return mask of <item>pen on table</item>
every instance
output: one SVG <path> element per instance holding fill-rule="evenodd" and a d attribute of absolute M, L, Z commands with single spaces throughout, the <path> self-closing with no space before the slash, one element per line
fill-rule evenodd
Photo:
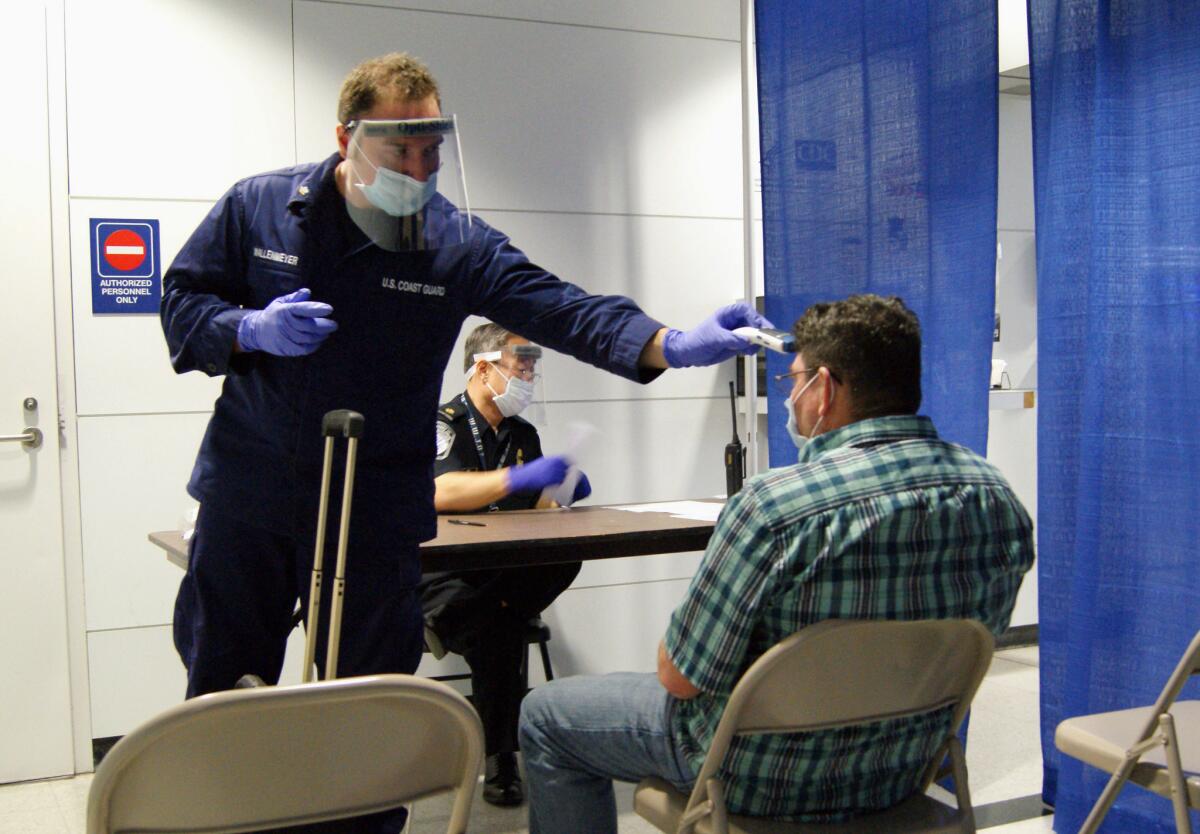
<path fill-rule="evenodd" d="M 487 525 L 485 523 L 465 520 L 461 519 L 452 518 L 448 519 L 448 523 L 453 524 L 467 526 L 477 526 L 482 527 Z"/>

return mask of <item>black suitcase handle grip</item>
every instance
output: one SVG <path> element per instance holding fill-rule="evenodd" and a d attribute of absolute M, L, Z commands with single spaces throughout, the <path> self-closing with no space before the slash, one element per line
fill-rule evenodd
<path fill-rule="evenodd" d="M 334 437 L 361 438 L 365 427 L 365 419 L 362 414 L 351 410 L 343 409 L 338 409 L 326 413 L 323 418 L 322 425 L 323 437 Z"/>

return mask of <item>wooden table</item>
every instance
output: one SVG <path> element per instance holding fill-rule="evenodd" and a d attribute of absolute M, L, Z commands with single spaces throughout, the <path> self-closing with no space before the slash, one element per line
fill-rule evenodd
<path fill-rule="evenodd" d="M 714 528 L 713 522 L 676 517 L 664 512 L 628 512 L 609 505 L 566 509 L 514 511 L 484 514 L 438 516 L 438 537 L 420 546 L 423 571 L 465 570 L 532 565 L 704 550 Z M 170 561 L 181 568 L 187 567 L 187 545 L 178 531 L 150 532 L 149 540 L 165 550 Z M 454 524 L 455 519 L 485 526 Z"/>

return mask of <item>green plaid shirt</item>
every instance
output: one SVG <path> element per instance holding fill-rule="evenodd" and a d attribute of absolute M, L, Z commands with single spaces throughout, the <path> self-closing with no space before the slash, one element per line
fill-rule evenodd
<path fill-rule="evenodd" d="M 732 689 L 745 670 L 771 646 L 805 626 L 828 618 L 884 619 L 975 618 L 998 634 L 1007 626 L 1022 576 L 1034 561 L 1031 520 L 1008 484 L 995 467 L 964 447 L 941 441 L 927 417 L 895 416 L 860 421 L 816 437 L 805 445 L 798 465 L 776 469 L 748 481 L 723 510 L 698 571 L 667 629 L 665 644 L 673 663 L 702 694 L 675 705 L 672 730 L 697 772 Z M 925 766 L 952 718 L 946 709 L 918 717 L 820 732 L 736 737 L 721 769 L 731 812 L 812 821 L 836 819 L 896 804 L 917 789 Z"/>

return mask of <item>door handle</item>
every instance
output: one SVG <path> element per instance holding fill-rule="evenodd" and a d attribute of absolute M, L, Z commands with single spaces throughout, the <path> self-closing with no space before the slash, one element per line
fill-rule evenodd
<path fill-rule="evenodd" d="M 32 427 L 27 427 L 23 433 L 15 435 L 6 435 L 0 436 L 0 442 L 20 442 L 26 449 L 35 449 L 41 447 L 43 440 L 43 434 L 39 429 Z"/>

